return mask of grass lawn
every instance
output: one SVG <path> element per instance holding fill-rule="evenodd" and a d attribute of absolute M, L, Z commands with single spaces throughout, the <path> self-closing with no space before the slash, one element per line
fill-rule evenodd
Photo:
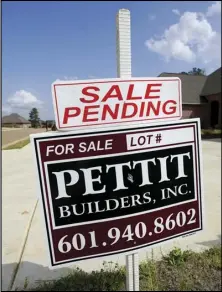
<path fill-rule="evenodd" d="M 211 248 L 200 253 L 196 253 L 191 251 L 182 251 L 177 248 L 173 249 L 170 253 L 159 261 L 149 260 L 145 261 L 140 264 L 140 291 L 221 291 L 221 246 Z M 74 270 L 71 274 L 58 280 L 39 282 L 35 288 L 30 288 L 28 284 L 28 278 L 24 286 L 24 290 L 35 291 L 125 291 L 125 267 L 120 267 L 109 262 L 105 264 L 103 269 L 91 273 L 87 273 L 79 269 Z"/>
<path fill-rule="evenodd" d="M 216 135 L 221 136 L 222 130 L 220 129 L 202 129 L 201 132 L 202 135 Z"/>
<path fill-rule="evenodd" d="M 23 140 L 9 146 L 1 148 L 4 150 L 20 149 L 24 147 L 25 146 L 30 143 L 30 139 L 28 138 L 24 140 Z"/>

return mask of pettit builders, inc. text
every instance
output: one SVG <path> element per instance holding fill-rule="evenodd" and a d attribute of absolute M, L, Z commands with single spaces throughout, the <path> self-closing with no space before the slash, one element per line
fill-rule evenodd
<path fill-rule="evenodd" d="M 95 133 L 89 131 L 89 133 L 79 132 L 66 134 L 56 133 L 49 137 L 42 134 L 32 135 L 32 142 L 35 150 L 37 167 L 47 231 L 52 266 L 88 258 L 122 252 L 127 252 L 198 230 L 202 230 L 202 201 L 201 168 L 200 164 L 201 156 L 199 145 L 199 121 L 194 119 L 189 121 L 180 121 L 157 126 L 132 126 L 128 129 L 120 127 L 108 129 Z"/>

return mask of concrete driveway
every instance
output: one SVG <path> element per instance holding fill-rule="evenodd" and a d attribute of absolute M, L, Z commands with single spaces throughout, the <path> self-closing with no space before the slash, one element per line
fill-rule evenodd
<path fill-rule="evenodd" d="M 45 241 L 45 233 L 40 204 L 37 204 L 36 185 L 35 172 L 31 148 L 28 144 L 27 146 L 20 150 L 11 150 L 2 152 L 3 160 L 3 195 L 2 199 L 3 207 L 3 240 L 2 277 L 3 275 L 2 289 L 6 290 L 13 286 L 13 289 L 18 288 L 23 288 L 26 278 L 28 278 L 28 282 L 31 286 L 38 280 L 47 280 L 55 278 L 68 273 L 71 269 L 65 268 L 50 271 L 47 266 L 48 251 Z M 213 141 L 202 141 L 203 151 L 204 183 L 204 194 L 206 225 L 204 231 L 188 237 L 175 240 L 158 247 L 150 248 L 145 252 L 139 252 L 140 259 L 144 259 L 151 256 L 152 251 L 155 259 L 161 257 L 162 253 L 166 253 L 175 246 L 185 249 L 189 248 L 198 251 L 216 244 L 221 243 L 221 141 L 217 139 Z M 89 271 L 101 268 L 103 261 L 112 261 L 121 264 L 125 264 L 125 257 L 120 255 L 103 258 L 93 259 L 80 262 L 76 265 L 85 270 Z M 16 267 L 19 270 L 15 273 Z"/>

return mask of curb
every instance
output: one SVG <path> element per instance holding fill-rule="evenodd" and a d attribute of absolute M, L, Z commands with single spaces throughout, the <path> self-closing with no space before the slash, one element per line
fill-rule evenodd
<path fill-rule="evenodd" d="M 37 201 L 36 201 L 33 209 L 31 215 L 30 219 L 28 223 L 28 225 L 26 229 L 24 237 L 19 254 L 18 253 L 18 258 L 16 262 L 16 265 L 13 271 L 12 276 L 10 283 L 8 287 L 8 291 L 13 291 L 13 289 L 12 289 L 14 285 L 16 278 L 21 262 L 24 252 L 28 237 L 29 233 L 32 223 L 35 213 L 38 203 L 39 200 L 37 198 Z"/>
<path fill-rule="evenodd" d="M 211 134 L 207 135 L 209 134 L 203 134 L 205 135 L 201 135 L 202 140 L 206 140 L 207 138 L 207 140 L 214 139 L 220 139 L 221 141 L 222 137 L 220 133 L 220 135 L 218 134 L 213 134 L 209 135 Z"/>

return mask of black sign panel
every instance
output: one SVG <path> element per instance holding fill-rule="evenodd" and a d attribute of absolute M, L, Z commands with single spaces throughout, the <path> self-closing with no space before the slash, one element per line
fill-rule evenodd
<path fill-rule="evenodd" d="M 81 160 L 70 162 L 57 163 L 48 165 L 49 180 L 55 221 L 55 226 L 60 226 L 97 220 L 119 217 L 126 215 L 134 214 L 174 204 L 180 202 L 184 202 L 195 198 L 194 184 L 194 175 L 192 146 L 183 146 L 171 149 L 170 154 L 168 149 L 151 152 L 135 153 L 135 154 L 92 159 L 90 160 Z M 84 171 L 93 167 L 92 178 L 101 178 L 93 183 L 93 189 L 96 191 L 104 190 L 101 193 L 95 194 L 90 193 L 85 196 L 87 180 L 85 180 Z M 58 198 L 59 194 L 59 188 L 56 174 L 61 174 L 64 179 L 66 193 L 69 197 Z M 177 179 L 179 173 L 178 154 L 190 154 L 183 157 L 184 176 Z M 164 161 L 166 157 L 167 180 L 161 182 L 161 158 Z M 118 166 L 124 164 L 122 167 L 123 178 L 118 176 L 115 167 L 111 167 L 107 172 L 107 166 L 113 165 Z M 148 172 L 142 174 L 142 169 L 140 161 L 148 161 Z M 73 174 L 75 178 L 76 172 L 79 178 L 77 183 L 71 184 Z M 115 191 L 119 179 L 121 179 L 120 185 L 124 185 L 125 189 L 120 189 Z M 150 183 L 142 186 L 143 181 L 143 175 L 147 177 Z M 172 160 L 171 156 L 176 156 Z M 130 168 L 127 164 L 130 163 Z"/>

